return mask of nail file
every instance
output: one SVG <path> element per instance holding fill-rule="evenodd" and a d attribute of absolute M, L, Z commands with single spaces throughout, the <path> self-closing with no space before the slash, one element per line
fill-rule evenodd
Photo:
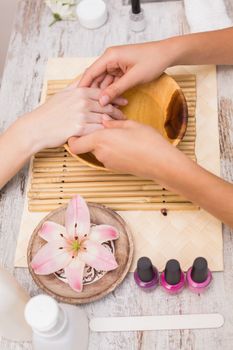
<path fill-rule="evenodd" d="M 224 323 L 224 319 L 222 315 L 217 313 L 213 313 L 211 314 L 198 314 L 176 315 L 147 316 L 129 317 L 98 317 L 90 319 L 90 330 L 97 332 L 106 332 L 129 331 L 135 331 L 158 330 L 195 329 L 213 328 L 217 328 L 221 327 Z"/>

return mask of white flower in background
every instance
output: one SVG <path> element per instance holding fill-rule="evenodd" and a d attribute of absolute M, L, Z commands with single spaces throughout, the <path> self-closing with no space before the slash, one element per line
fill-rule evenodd
<path fill-rule="evenodd" d="M 76 0 L 45 0 L 46 5 L 50 8 L 53 14 L 53 22 L 49 25 L 51 26 L 58 21 L 65 20 L 75 20 L 76 18 L 74 9 L 76 4 Z"/>

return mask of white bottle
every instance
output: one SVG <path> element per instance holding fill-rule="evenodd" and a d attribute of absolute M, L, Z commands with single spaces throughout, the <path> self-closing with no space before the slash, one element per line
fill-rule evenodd
<path fill-rule="evenodd" d="M 30 328 L 25 321 L 24 316 L 24 309 L 26 304 L 29 299 L 29 296 L 23 288 L 19 284 L 15 278 L 7 271 L 0 267 L 0 336 L 13 341 L 31 341 L 32 336 L 32 332 Z"/>
<path fill-rule="evenodd" d="M 88 346 L 88 341 L 89 329 L 87 315 L 78 307 L 65 304 L 58 304 L 52 297 L 45 295 L 39 295 L 32 298 L 27 304 L 25 310 L 25 318 L 27 322 L 33 329 L 33 350 L 49 350 L 53 349 L 60 350 L 86 350 Z"/>

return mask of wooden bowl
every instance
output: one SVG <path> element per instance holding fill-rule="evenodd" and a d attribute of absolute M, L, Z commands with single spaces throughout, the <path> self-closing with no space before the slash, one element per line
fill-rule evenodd
<path fill-rule="evenodd" d="M 157 130 L 172 144 L 176 146 L 182 139 L 186 131 L 188 116 L 188 111 L 186 101 L 183 93 L 179 86 L 173 78 L 164 73 L 160 78 L 150 83 L 143 84 L 129 90 L 123 95 L 129 102 L 127 106 L 121 108 L 121 109 L 128 119 L 134 120 L 141 123 L 149 125 Z M 83 163 L 97 169 L 105 169 L 102 163 L 98 161 L 92 153 L 88 153 L 79 155 L 72 154 L 67 144 L 65 147 L 71 155 Z"/>
<path fill-rule="evenodd" d="M 96 224 L 108 224 L 114 226 L 119 230 L 120 236 L 114 243 L 115 253 L 115 257 L 118 263 L 118 268 L 105 274 L 102 278 L 91 284 L 84 285 L 83 291 L 79 293 L 71 289 L 70 286 L 59 279 L 54 274 L 46 275 L 37 275 L 31 267 L 30 262 L 37 252 L 45 243 L 43 239 L 39 237 L 38 233 L 43 223 L 48 220 L 64 225 L 65 213 L 67 206 L 61 207 L 47 215 L 38 225 L 32 235 L 28 247 L 27 254 L 27 258 L 29 270 L 36 284 L 45 292 L 60 301 L 72 304 L 82 304 L 92 302 L 102 298 L 114 290 L 124 280 L 132 262 L 133 254 L 133 240 L 129 228 L 121 217 L 115 212 L 101 205 L 92 203 L 88 203 L 91 217 L 91 223 Z"/>

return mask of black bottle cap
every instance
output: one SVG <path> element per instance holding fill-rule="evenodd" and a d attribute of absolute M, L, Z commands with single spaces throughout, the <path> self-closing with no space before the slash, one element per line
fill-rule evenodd
<path fill-rule="evenodd" d="M 137 265 L 137 272 L 139 277 L 142 282 L 149 282 L 155 277 L 155 273 L 154 268 L 150 259 L 146 257 L 142 257 L 138 260 Z"/>
<path fill-rule="evenodd" d="M 170 259 L 166 264 L 165 271 L 164 270 L 165 275 L 165 279 L 167 283 L 171 285 L 175 285 L 179 283 L 181 279 L 181 270 L 180 265 L 178 261 L 174 259 Z"/>
<path fill-rule="evenodd" d="M 193 281 L 197 283 L 201 283 L 205 281 L 208 277 L 208 264 L 206 259 L 202 257 L 199 257 L 194 260 L 194 261 L 191 272 L 191 277 Z"/>
<path fill-rule="evenodd" d="M 134 14 L 139 14 L 141 12 L 140 1 L 141 0 L 131 0 L 132 12 Z"/>

